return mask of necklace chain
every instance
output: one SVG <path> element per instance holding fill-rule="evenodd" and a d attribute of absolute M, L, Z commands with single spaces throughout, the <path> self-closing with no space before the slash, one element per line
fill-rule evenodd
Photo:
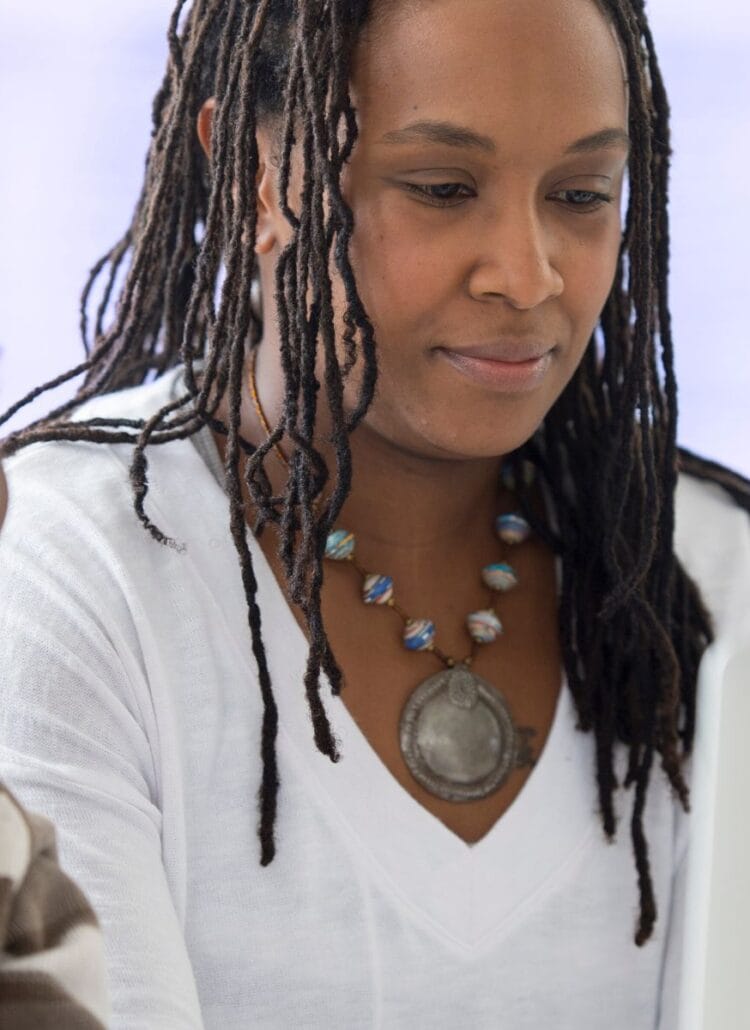
<path fill-rule="evenodd" d="M 261 405 L 257 390 L 256 379 L 256 363 L 258 346 L 251 350 L 250 361 L 249 386 L 252 400 L 258 418 L 268 438 L 272 432 Z M 280 446 L 277 442 L 274 446 L 275 453 L 279 461 L 285 469 L 289 469 L 289 462 Z"/>

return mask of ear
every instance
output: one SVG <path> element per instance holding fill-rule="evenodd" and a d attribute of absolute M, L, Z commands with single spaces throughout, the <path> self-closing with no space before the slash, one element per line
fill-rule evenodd
<path fill-rule="evenodd" d="M 257 189 L 257 219 L 255 252 L 259 255 L 268 254 L 273 250 L 277 242 L 277 236 L 274 217 L 274 212 L 278 212 L 278 206 L 276 200 L 276 174 L 274 166 L 268 162 L 265 141 L 261 141 L 259 149 L 259 167 L 256 181 Z"/>
<path fill-rule="evenodd" d="M 273 175 L 269 174 L 269 168 L 266 156 L 270 142 L 264 134 L 259 132 L 259 166 L 256 178 L 258 215 L 255 250 L 259 254 L 268 254 L 276 244 L 276 237 L 273 226 L 274 199 L 275 195 Z M 214 96 L 204 102 L 198 114 L 196 129 L 201 146 L 207 158 L 211 161 L 211 149 L 213 130 L 213 121 L 217 103 Z"/>

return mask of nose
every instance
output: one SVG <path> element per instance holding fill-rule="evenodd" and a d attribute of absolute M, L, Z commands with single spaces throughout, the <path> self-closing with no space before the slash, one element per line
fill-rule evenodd
<path fill-rule="evenodd" d="M 563 278 L 553 263 L 550 242 L 534 210 L 510 203 L 493 217 L 485 220 L 482 232 L 476 236 L 476 255 L 468 280 L 468 289 L 474 299 L 487 302 L 501 297 L 519 310 L 531 309 L 561 294 L 564 287 Z"/>

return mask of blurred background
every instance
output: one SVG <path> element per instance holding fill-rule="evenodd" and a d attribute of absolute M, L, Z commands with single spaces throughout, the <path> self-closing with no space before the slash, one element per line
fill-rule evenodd
<path fill-rule="evenodd" d="M 2 220 L 0 255 L 0 413 L 31 389 L 85 359 L 78 333 L 78 298 L 88 270 L 126 228 L 139 188 L 150 129 L 150 104 L 161 78 L 166 52 L 165 31 L 174 0 L 125 0 L 110 4 L 95 0 L 0 0 L 0 111 L 3 139 L 0 185 Z M 750 289 L 745 248 L 750 225 L 748 190 L 744 172 L 750 161 L 750 18 L 742 0 L 653 0 L 647 8 L 672 109 L 673 150 L 670 211 L 672 246 L 670 292 L 680 401 L 680 443 L 750 475 L 750 335 L 745 305 Z M 2 436 L 71 396 L 80 378 L 22 408 L 0 431 Z"/>

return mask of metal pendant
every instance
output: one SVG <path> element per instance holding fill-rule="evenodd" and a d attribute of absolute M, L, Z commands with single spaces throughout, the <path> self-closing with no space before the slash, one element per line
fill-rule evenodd
<path fill-rule="evenodd" d="M 477 675 L 463 663 L 435 674 L 419 684 L 407 700 L 400 717 L 400 747 L 406 763 L 417 781 L 435 796 L 452 801 L 466 801 L 484 797 L 499 788 L 513 769 L 532 762 L 528 738 L 536 731 L 515 726 L 505 699 L 493 685 Z"/>

